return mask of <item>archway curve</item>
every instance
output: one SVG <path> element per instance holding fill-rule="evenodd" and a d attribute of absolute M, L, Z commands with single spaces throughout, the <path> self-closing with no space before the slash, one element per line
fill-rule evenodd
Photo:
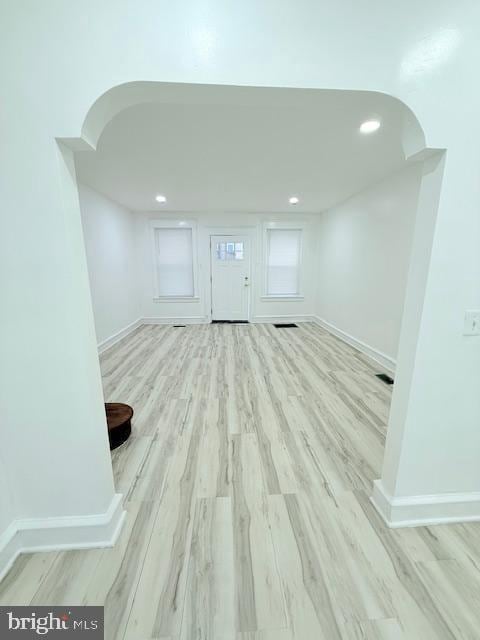
<path fill-rule="evenodd" d="M 173 83 L 150 81 L 138 81 L 118 85 L 108 90 L 95 101 L 87 113 L 78 138 L 60 139 L 63 143 L 75 150 L 86 148 L 96 149 L 101 134 L 110 121 L 125 109 L 146 103 L 175 103 L 206 104 L 206 103 L 267 106 L 277 104 L 280 96 L 284 105 L 298 105 L 315 96 L 341 94 L 343 98 L 346 93 L 375 95 L 379 105 L 393 105 L 402 111 L 403 126 L 402 135 L 402 144 L 406 159 L 426 151 L 426 136 L 421 124 L 412 110 L 400 99 L 382 92 L 352 90 L 348 89 L 261 87 L 242 85 L 224 85 Z"/>

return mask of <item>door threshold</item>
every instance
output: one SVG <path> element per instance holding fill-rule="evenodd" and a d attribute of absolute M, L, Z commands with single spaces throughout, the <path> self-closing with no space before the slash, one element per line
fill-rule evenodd
<path fill-rule="evenodd" d="M 249 320 L 211 320 L 211 324 L 249 324 Z"/>

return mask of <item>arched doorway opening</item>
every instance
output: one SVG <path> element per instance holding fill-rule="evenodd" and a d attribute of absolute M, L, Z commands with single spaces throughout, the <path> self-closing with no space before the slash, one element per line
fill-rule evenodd
<path fill-rule="evenodd" d="M 303 318 L 318 320 L 323 328 L 360 351 L 380 371 L 395 375 L 393 422 L 396 431 L 390 435 L 383 483 L 376 485 L 375 504 L 388 521 L 390 510 L 384 499 L 393 489 L 404 412 L 411 382 L 415 339 L 422 310 L 422 289 L 425 283 L 442 173 L 442 152 L 426 148 L 422 128 L 408 107 L 393 97 L 373 92 L 176 84 L 172 83 L 135 82 L 113 88 L 98 99 L 88 113 L 78 138 L 63 138 L 59 142 L 77 153 L 77 168 L 99 190 L 137 211 L 151 209 L 150 222 L 159 209 L 153 202 L 155 184 L 141 183 L 138 173 L 147 174 L 148 153 L 141 160 L 133 187 L 152 203 L 129 203 L 124 193 L 117 196 L 118 183 L 127 184 L 135 170 L 125 164 L 116 165 L 116 180 L 105 174 L 105 167 L 112 164 L 116 150 L 112 142 L 122 137 L 122 131 L 137 132 L 129 138 L 130 158 L 142 155 L 142 150 L 153 137 L 161 156 L 161 140 L 153 135 L 155 121 L 164 123 L 160 134 L 165 136 L 172 120 L 175 136 L 193 122 L 190 131 L 205 131 L 207 137 L 193 141 L 198 151 L 215 144 L 215 137 L 228 139 L 228 129 L 240 129 L 244 138 L 249 125 L 267 114 L 257 132 L 268 130 L 268 114 L 283 110 L 284 119 L 277 122 L 277 134 L 287 131 L 283 144 L 299 164 L 302 157 L 301 146 L 288 150 L 289 133 L 297 133 L 300 139 L 308 129 L 322 150 L 321 135 L 328 139 L 324 146 L 332 156 L 331 165 L 338 167 L 343 153 L 344 162 L 340 169 L 328 172 L 325 153 L 317 169 L 325 193 L 327 184 L 346 183 L 332 192 L 330 201 L 319 199 L 318 194 L 310 193 L 309 209 L 304 200 L 298 210 L 304 215 L 334 210 L 333 223 L 324 228 L 327 246 L 340 232 L 339 250 L 349 250 L 350 272 L 332 286 L 331 277 L 340 278 L 334 257 L 321 249 L 321 263 L 311 259 L 307 280 L 313 282 L 318 274 L 320 291 L 312 287 L 311 300 L 296 314 L 286 314 L 284 306 L 277 304 L 275 311 L 251 313 L 251 319 Z M 368 243 L 348 235 L 357 232 L 344 209 L 338 215 L 337 206 L 357 196 L 367 198 L 366 208 L 379 201 L 387 211 L 395 203 L 410 210 L 409 231 L 400 229 L 401 250 L 396 254 L 400 241 L 388 237 L 374 267 L 393 270 L 397 276 L 384 284 L 393 297 L 387 302 L 387 314 L 382 317 L 380 299 L 369 300 L 370 311 L 366 314 L 363 300 L 351 306 L 345 303 L 348 289 L 335 301 L 335 296 L 342 287 L 354 286 L 356 292 L 363 291 L 363 298 L 377 286 L 367 284 L 368 273 L 358 273 L 358 255 L 352 260 L 352 252 L 368 249 Z M 194 217 L 208 210 L 218 213 L 229 210 L 225 201 L 213 202 L 187 185 L 182 186 L 183 198 L 170 213 L 190 212 Z M 202 296 L 195 296 L 200 310 L 187 316 L 177 307 L 162 316 L 177 322 L 211 319 L 206 308 L 211 305 L 211 293 L 207 292 L 210 273 L 204 261 L 199 268 L 205 281 L 198 284 Z M 382 122 L 385 145 L 376 147 L 374 154 L 365 153 L 366 138 L 359 136 L 353 125 L 371 117 Z M 211 167 L 209 157 L 201 168 L 204 173 L 196 186 L 207 183 L 206 174 L 219 174 L 227 154 L 224 147 L 218 154 L 220 165 Z M 257 212 L 265 221 L 275 213 L 288 213 L 282 209 L 267 199 Z M 252 202 L 241 202 L 237 192 L 233 200 L 233 209 L 252 212 Z M 198 262 L 205 250 L 206 231 L 196 234 Z M 217 219 L 205 225 L 224 232 L 233 226 Z M 217 119 L 213 126 L 207 119 L 195 121 L 199 114 L 215 111 Z M 272 165 L 282 152 L 278 143 L 271 158 L 263 157 L 264 164 Z M 262 240 L 257 238 L 256 262 L 262 262 Z M 405 171 L 410 175 L 396 183 L 386 180 Z M 185 158 L 189 149 L 189 140 L 178 143 Z M 138 318 L 153 318 L 155 311 L 141 311 Z M 336 219 L 346 221 L 347 228 L 339 232 Z M 368 423 L 372 409 L 367 407 L 361 414 Z M 118 158 L 128 155 L 120 142 Z M 375 415 L 374 421 L 386 422 L 386 416 Z M 263 271 L 261 266 L 256 275 L 257 282 L 261 280 Z M 256 290 L 259 298 L 268 298 L 264 291 Z M 381 476 L 377 458 L 374 474 Z M 244 182 L 243 178 L 236 167 L 237 181 Z M 165 146 L 172 148 L 175 143 L 172 137 Z M 308 121 L 306 128 L 291 126 Z M 361 276 L 353 286 L 351 281 L 354 275 Z M 251 156 L 257 157 L 262 154 L 255 148 Z M 307 154 L 310 165 L 313 156 L 310 148 Z M 191 177 L 195 171 L 189 166 L 187 173 Z M 184 196 L 190 190 L 194 201 Z M 243 226 L 237 221 L 237 236 Z M 359 156 L 353 164 L 346 159 Z M 174 172 L 179 173 L 179 157 Z M 284 165 L 277 174 L 285 175 Z M 223 119 L 223 131 L 217 124 Z M 272 192 L 274 181 L 267 185 Z M 178 112 L 184 109 L 183 119 Z"/>

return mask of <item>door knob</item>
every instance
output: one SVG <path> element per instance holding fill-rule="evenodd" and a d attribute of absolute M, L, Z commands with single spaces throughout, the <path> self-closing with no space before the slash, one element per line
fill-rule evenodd
<path fill-rule="evenodd" d="M 244 280 L 245 282 L 244 281 L 244 286 L 247 286 L 245 287 L 249 286 L 249 280 L 248 276 L 245 276 Z"/>

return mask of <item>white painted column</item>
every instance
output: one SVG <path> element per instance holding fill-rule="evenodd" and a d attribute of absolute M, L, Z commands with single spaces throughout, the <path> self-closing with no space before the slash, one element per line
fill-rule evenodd
<path fill-rule="evenodd" d="M 1 186 L 3 211 L 0 238 L 2 309 L 0 404 L 2 408 L 1 433 L 6 476 L 11 479 L 10 522 L 0 533 L 0 577 L 20 550 L 111 545 L 119 530 L 124 516 L 120 496 L 115 494 L 105 415 L 78 200 L 71 151 L 58 145 L 43 129 L 39 120 L 19 139 L 6 135 L 0 157 L 0 174 L 8 179 Z"/>
<path fill-rule="evenodd" d="M 463 336 L 464 313 L 468 309 L 480 309 L 480 200 L 479 183 L 480 167 L 472 146 L 471 158 L 453 149 L 444 156 L 433 156 L 424 163 L 425 172 L 420 194 L 403 319 L 396 379 L 389 424 L 382 478 L 375 483 L 372 501 L 391 527 L 451 521 L 480 520 L 480 336 Z"/>

